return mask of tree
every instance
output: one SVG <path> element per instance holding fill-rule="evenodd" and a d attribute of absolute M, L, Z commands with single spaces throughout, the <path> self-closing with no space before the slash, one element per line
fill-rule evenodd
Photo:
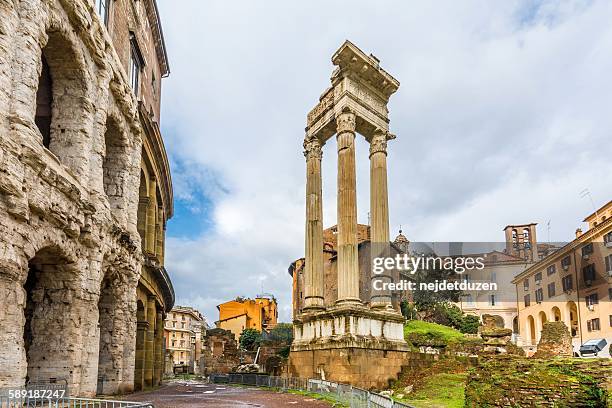
<path fill-rule="evenodd" d="M 274 328 L 270 330 L 268 338 L 273 342 L 277 342 L 289 344 L 293 341 L 293 325 L 290 323 L 278 323 Z"/>
<path fill-rule="evenodd" d="M 255 350 L 259 346 L 261 342 L 262 338 L 261 332 L 255 329 L 249 328 L 244 329 L 240 336 L 239 342 L 241 347 L 246 350 L 251 351 Z"/>

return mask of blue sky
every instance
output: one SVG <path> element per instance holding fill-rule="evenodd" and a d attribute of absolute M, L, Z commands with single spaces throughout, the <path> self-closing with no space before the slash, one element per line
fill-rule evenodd
<path fill-rule="evenodd" d="M 290 262 L 303 255 L 305 165 L 301 147 L 306 115 L 328 85 L 332 69 L 330 57 L 346 38 L 380 59 L 382 66 L 402 83 L 390 102 L 391 131 L 399 137 L 389 144 L 389 185 L 392 235 L 401 226 L 412 241 L 502 241 L 502 227 L 512 223 L 539 222 L 539 237 L 546 237 L 545 224 L 551 219 L 551 240 L 567 241 L 593 206 L 578 193 L 588 187 L 597 206 L 612 198 L 609 180 L 611 152 L 612 50 L 612 3 L 601 1 L 536 2 L 532 1 L 409 2 L 398 0 L 377 2 L 353 0 L 293 2 L 270 0 L 264 2 L 238 1 L 158 0 L 172 73 L 163 83 L 162 128 L 171 163 L 175 197 L 175 217 L 168 222 L 166 266 L 174 282 L 178 303 L 196 306 L 212 321 L 217 319 L 215 305 L 238 296 L 254 296 L 263 289 L 278 296 L 282 320 L 290 320 Z M 324 149 L 324 220 L 327 227 L 335 224 L 335 143 L 332 139 Z M 366 224 L 369 201 L 367 145 L 360 136 L 357 143 L 358 220 Z"/>

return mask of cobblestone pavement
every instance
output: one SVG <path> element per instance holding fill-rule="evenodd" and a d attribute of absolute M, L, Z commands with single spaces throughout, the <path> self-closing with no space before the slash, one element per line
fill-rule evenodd
<path fill-rule="evenodd" d="M 222 384 L 207 384 L 191 381 L 187 382 L 172 382 L 154 391 L 135 393 L 124 398 L 131 401 L 145 401 L 154 403 L 155 408 L 173 408 L 196 407 L 226 408 L 243 407 L 258 407 L 275 408 L 282 407 L 329 408 L 330 404 L 309 397 L 265 390 L 253 387 L 241 387 Z"/>

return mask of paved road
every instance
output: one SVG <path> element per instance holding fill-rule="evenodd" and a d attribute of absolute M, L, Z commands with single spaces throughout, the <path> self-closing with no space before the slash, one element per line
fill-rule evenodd
<path fill-rule="evenodd" d="M 255 407 L 278 408 L 283 407 L 330 408 L 329 404 L 312 398 L 291 394 L 269 391 L 251 387 L 238 387 L 221 384 L 208 384 L 190 381 L 186 382 L 172 382 L 154 391 L 135 393 L 125 398 L 132 401 L 144 401 L 153 402 L 156 408 L 181 408 L 204 407 L 218 408 Z"/>

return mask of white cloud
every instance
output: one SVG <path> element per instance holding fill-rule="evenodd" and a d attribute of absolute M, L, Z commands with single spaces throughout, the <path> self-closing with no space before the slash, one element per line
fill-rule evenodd
<path fill-rule="evenodd" d="M 199 237 L 168 240 L 167 267 L 175 283 L 178 301 L 195 303 L 213 322 L 217 317 L 214 305 L 239 295 L 253 296 L 263 288 L 279 297 L 283 320 L 289 320 L 290 290 L 289 263 L 303 254 L 304 196 L 305 163 L 301 151 L 305 117 L 329 82 L 332 52 L 347 38 L 379 58 L 383 67 L 400 80 L 402 86 L 390 102 L 391 130 L 399 136 L 389 146 L 389 182 L 392 231 L 401 223 L 411 240 L 502 240 L 501 228 L 510 223 L 552 220 L 551 239 L 568 240 L 591 205 L 577 194 L 587 186 L 599 205 L 610 198 L 610 147 L 612 92 L 612 27 L 609 23 L 612 6 L 609 2 L 459 2 L 273 1 L 221 1 L 213 2 L 160 0 L 172 75 L 164 81 L 163 114 L 164 138 L 173 163 L 176 196 L 195 206 L 203 193 L 213 201 L 212 228 Z M 335 142 L 324 148 L 324 213 L 326 225 L 335 223 Z M 369 203 L 367 145 L 358 142 L 359 222 L 366 222 Z M 539 238 L 548 235 L 541 224 Z"/>

